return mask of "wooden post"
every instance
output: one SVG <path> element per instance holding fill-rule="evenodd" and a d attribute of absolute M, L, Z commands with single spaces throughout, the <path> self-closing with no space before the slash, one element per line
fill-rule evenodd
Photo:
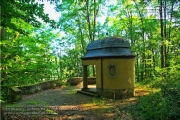
<path fill-rule="evenodd" d="M 87 72 L 87 65 L 83 65 L 83 89 L 81 90 L 87 90 L 88 89 L 87 76 L 88 75 Z"/>

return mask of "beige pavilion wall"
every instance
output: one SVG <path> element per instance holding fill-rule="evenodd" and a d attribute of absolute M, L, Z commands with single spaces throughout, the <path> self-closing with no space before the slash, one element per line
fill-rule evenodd
<path fill-rule="evenodd" d="M 134 58 L 116 58 L 112 59 L 103 59 L 103 88 L 110 89 L 119 89 L 134 88 L 135 74 L 135 70 L 134 66 L 135 62 L 134 63 Z M 108 67 L 110 64 L 113 65 L 115 65 L 117 69 L 117 73 L 116 77 L 109 77 L 109 72 Z"/>

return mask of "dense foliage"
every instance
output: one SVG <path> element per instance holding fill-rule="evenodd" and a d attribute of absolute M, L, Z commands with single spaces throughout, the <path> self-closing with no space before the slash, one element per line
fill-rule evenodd
<path fill-rule="evenodd" d="M 51 1 L 56 6 L 55 10 L 61 14 L 58 22 L 56 23 L 48 18 L 48 15 L 44 13 L 43 5 L 34 0 L 30 0 L 25 2 L 20 0 L 12 1 L 1 0 L 1 23 L 0 27 L 1 33 L 1 86 L 1 96 L 7 94 L 8 89 L 12 86 L 19 86 L 49 80 L 56 77 L 60 79 L 71 77 L 77 77 L 82 76 L 81 58 L 86 52 L 86 48 L 89 43 L 101 38 L 109 36 L 121 36 L 129 41 L 136 57 L 136 81 L 155 87 L 162 88 L 161 92 L 152 96 L 160 100 L 152 105 L 160 108 L 165 104 L 167 108 L 162 108 L 166 110 L 170 107 L 180 103 L 177 99 L 179 99 L 180 95 L 173 96 L 171 92 L 166 94 L 164 98 L 164 91 L 171 89 L 178 92 L 180 83 L 180 11 L 180 2 L 177 0 L 150 0 L 146 1 L 142 0 L 120 0 L 116 1 L 108 0 L 64 0 L 60 2 L 55 0 Z M 95 73 L 94 65 L 89 69 L 90 73 L 94 77 Z M 139 110 L 143 113 L 148 110 L 141 106 Z M 142 101 L 151 101 L 152 97 L 144 98 Z M 59 29 L 59 34 L 55 33 L 52 28 L 56 28 Z M 167 115 L 161 119 L 165 119 L 173 116 Z M 164 114 L 167 112 L 162 110 L 160 114 Z M 163 102 L 162 105 L 157 105 L 158 102 Z M 172 113 L 174 117 L 177 114 Z M 173 101 L 173 105 L 169 101 Z M 156 116 L 159 114 L 151 114 Z M 144 117 L 148 119 L 146 115 Z"/>
<path fill-rule="evenodd" d="M 136 75 L 137 81 L 153 81 L 162 76 L 166 77 L 173 66 L 173 71 L 180 69 L 178 64 L 180 60 L 179 55 L 179 21 L 179 1 L 175 0 L 163 0 L 159 1 L 153 0 L 146 2 L 138 0 L 124 0 L 116 2 L 116 1 L 87 0 L 81 1 L 74 1 L 64 0 L 61 4 L 57 4 L 56 10 L 61 12 L 61 17 L 58 23 L 57 23 L 61 30 L 67 35 L 63 37 L 67 41 L 74 45 L 73 50 L 78 51 L 81 57 L 86 51 L 87 44 L 95 40 L 108 36 L 121 36 L 126 39 L 131 43 L 132 49 L 136 55 Z M 68 57 L 71 58 L 71 56 L 67 54 Z"/>
<path fill-rule="evenodd" d="M 23 2 L 19 1 L 9 1 L 1 0 L 1 24 L 0 28 L 1 32 L 1 68 L 0 66 L 1 72 L 1 98 L 3 95 L 7 95 L 10 87 L 14 86 L 18 86 L 35 83 L 44 80 L 49 80 L 49 78 L 53 76 L 57 76 L 56 64 L 54 61 L 54 56 L 52 52 L 52 46 L 51 44 L 53 39 L 57 39 L 58 35 L 53 33 L 51 29 L 45 28 L 41 22 L 41 21 L 48 22 L 50 24 L 55 22 L 49 19 L 47 14 L 45 14 L 43 10 L 44 10 L 43 5 L 37 3 L 32 1 Z M 38 17 L 42 19 L 40 21 L 37 20 Z M 7 98 L 4 96 L 1 100 Z"/>

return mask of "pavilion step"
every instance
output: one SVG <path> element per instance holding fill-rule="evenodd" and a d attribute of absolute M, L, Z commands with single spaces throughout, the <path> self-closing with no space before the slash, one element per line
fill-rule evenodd
<path fill-rule="evenodd" d="M 92 90 L 88 90 L 84 92 L 94 93 L 92 94 L 96 94 L 98 93 Z"/>
<path fill-rule="evenodd" d="M 90 96 L 95 97 L 99 96 L 98 95 L 98 94 L 92 91 L 83 91 L 81 90 L 76 92 L 78 93 Z"/>

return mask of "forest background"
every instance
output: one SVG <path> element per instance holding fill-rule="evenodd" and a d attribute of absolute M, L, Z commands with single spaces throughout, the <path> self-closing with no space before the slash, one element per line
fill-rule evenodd
<path fill-rule="evenodd" d="M 63 79 L 82 76 L 82 72 L 81 57 L 85 55 L 87 45 L 95 40 L 110 36 L 119 36 L 129 41 L 133 52 L 136 56 L 135 60 L 136 82 L 155 87 L 179 89 L 180 87 L 180 4 L 179 0 L 98 0 L 65 0 L 61 1 L 53 0 L 41 1 L 31 0 L 14 0 L 10 1 L 6 0 L 1 0 L 0 4 L 1 6 L 0 33 L 1 39 L 1 67 L 1 101 L 6 99 L 7 90 L 13 86 L 22 86 L 55 79 Z M 43 2 L 48 2 L 55 6 L 55 10 L 60 16 L 58 21 L 51 20 L 44 12 Z M 95 72 L 94 67 L 89 67 L 89 76 L 95 76 Z"/>

